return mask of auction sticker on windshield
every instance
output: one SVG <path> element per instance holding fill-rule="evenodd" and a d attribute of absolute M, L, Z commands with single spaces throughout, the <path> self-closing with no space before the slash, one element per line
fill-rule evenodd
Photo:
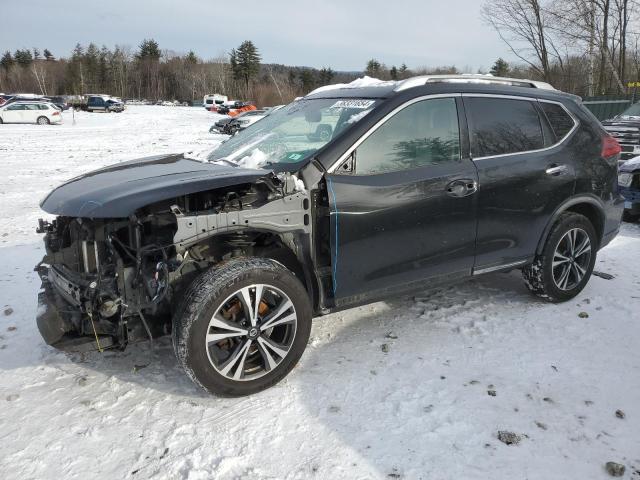
<path fill-rule="evenodd" d="M 330 108 L 337 108 L 358 109 L 366 109 L 372 106 L 375 102 L 374 100 L 353 99 L 349 100 L 340 100 L 333 104 Z"/>

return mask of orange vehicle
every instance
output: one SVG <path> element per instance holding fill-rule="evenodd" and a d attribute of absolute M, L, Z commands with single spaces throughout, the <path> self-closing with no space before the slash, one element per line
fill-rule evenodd
<path fill-rule="evenodd" d="M 230 102 L 230 103 L 218 106 L 217 113 L 224 114 L 234 117 L 244 112 L 256 110 L 258 108 L 250 102 L 243 102 L 237 101 L 235 102 Z"/>

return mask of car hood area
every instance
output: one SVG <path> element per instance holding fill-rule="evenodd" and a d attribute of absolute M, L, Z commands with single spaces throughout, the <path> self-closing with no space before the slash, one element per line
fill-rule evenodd
<path fill-rule="evenodd" d="M 197 192 L 246 183 L 250 183 L 269 174 L 264 170 L 249 169 L 230 165 L 204 162 L 187 158 L 182 154 L 172 154 L 144 158 L 120 163 L 90 172 L 72 179 L 51 191 L 41 202 L 40 207 L 48 213 L 61 216 L 93 218 L 125 218 L 141 207 L 160 201 Z"/>

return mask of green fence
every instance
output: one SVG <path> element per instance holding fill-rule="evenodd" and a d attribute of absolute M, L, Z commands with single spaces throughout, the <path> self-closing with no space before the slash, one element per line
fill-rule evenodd
<path fill-rule="evenodd" d="M 583 99 L 583 103 L 600 121 L 609 119 L 621 113 L 629 107 L 634 101 L 634 96 L 630 95 L 625 96 L 607 96 L 585 97 Z"/>

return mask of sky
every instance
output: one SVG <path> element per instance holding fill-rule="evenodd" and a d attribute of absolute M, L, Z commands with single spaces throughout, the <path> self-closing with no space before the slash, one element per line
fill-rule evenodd
<path fill-rule="evenodd" d="M 488 69 L 499 56 L 511 61 L 508 49 L 494 31 L 483 23 L 480 17 L 481 0 L 234 0 L 223 2 L 212 0 L 45 0 L 0 0 L 0 10 L 3 20 L 0 32 L 0 51 L 38 47 L 41 51 L 46 47 L 56 56 L 68 56 L 77 42 L 87 45 L 91 41 L 101 46 L 130 45 L 134 50 L 144 38 L 154 38 L 162 48 L 184 53 L 193 50 L 201 59 L 213 58 L 231 50 L 245 40 L 252 40 L 258 48 L 265 63 L 318 67 L 328 66 L 336 70 L 361 71 L 371 57 L 389 66 L 405 63 L 411 68 L 426 66 L 454 65 L 472 72 L 480 68 Z"/>

